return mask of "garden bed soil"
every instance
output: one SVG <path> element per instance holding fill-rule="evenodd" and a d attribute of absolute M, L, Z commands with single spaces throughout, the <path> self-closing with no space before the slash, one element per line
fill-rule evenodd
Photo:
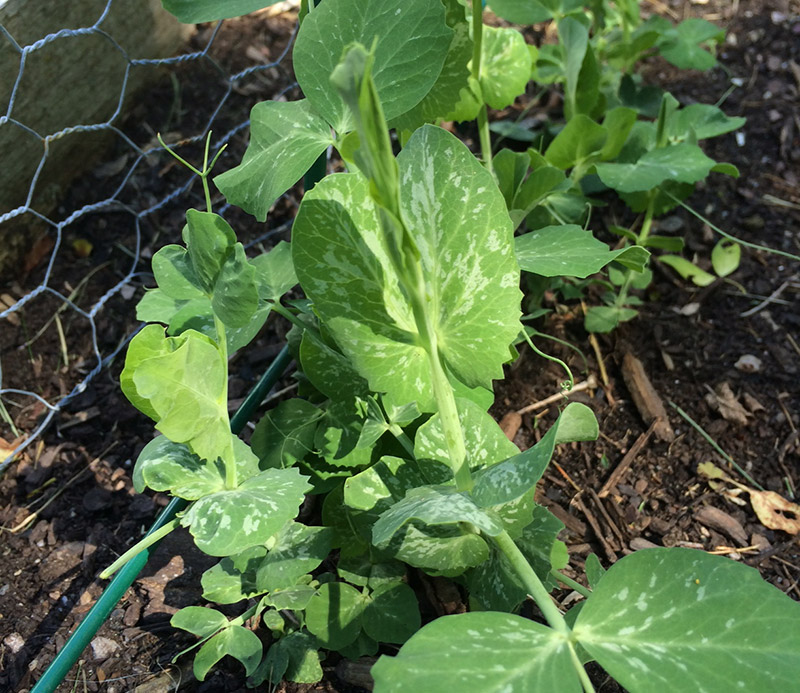
<path fill-rule="evenodd" d="M 591 345 L 583 328 L 580 304 L 561 305 L 555 296 L 546 297 L 552 312 L 536 328 L 571 344 L 583 353 L 543 339 L 537 346 L 568 362 L 578 381 L 607 372 L 607 383 L 571 396 L 593 408 L 600 423 L 601 439 L 559 450 L 538 498 L 565 522 L 571 574 L 580 578 L 587 554 L 595 552 L 606 567 L 625 554 L 647 546 L 688 546 L 723 554 L 758 569 L 764 578 L 795 599 L 800 598 L 800 551 L 796 535 L 763 526 L 746 497 L 728 483 L 714 489 L 696 468 L 706 461 L 728 468 L 718 453 L 674 407 L 692 418 L 757 484 L 792 499 L 800 482 L 800 317 L 800 267 L 795 261 L 746 248 L 739 269 L 726 281 L 695 289 L 658 262 L 639 317 Z M 0 480 L 0 522 L 4 528 L 0 568 L 0 690 L 30 689 L 105 587 L 95 576 L 149 527 L 168 498 L 133 493 L 130 462 L 152 435 L 152 424 L 132 409 L 118 390 L 119 361 L 93 383 Z M 724 101 L 725 112 L 749 119 L 742 131 L 705 142 L 710 157 L 735 164 L 743 175 L 737 180 L 715 175 L 688 200 L 708 220 L 743 240 L 797 254 L 800 250 L 800 5 L 776 0 L 733 3 L 671 3 L 678 16 L 704 16 L 728 27 L 728 41 L 719 54 L 720 66 L 705 74 L 676 71 L 658 60 L 647 65 L 647 79 L 668 89 L 684 103 Z M 193 640 L 172 630 L 168 618 L 179 608 L 200 601 L 199 576 L 210 563 L 181 531 L 165 539 L 58 691 L 237 691 L 245 687 L 241 668 L 228 661 L 201 684 L 191 676 L 190 657 L 169 661 Z M 2 338 L 4 377 L 45 396 L 73 387 L 92 350 L 70 353 L 64 367 L 54 329 L 22 357 L 12 348 L 23 340 L 5 325 Z M 514 427 L 514 412 L 560 392 L 564 371 L 524 348 L 499 385 L 493 415 Z M 285 41 L 290 23 L 282 17 L 237 20 L 214 46 L 223 61 L 246 47 L 265 51 L 265 39 Z M 232 365 L 231 397 L 242 398 L 279 349 L 286 327 L 276 321 Z M 683 235 L 702 264 L 718 237 L 691 213 L 680 208 L 658 222 L 662 231 Z M 633 401 L 635 356 L 664 406 L 674 437 L 652 429 Z M 135 298 L 114 297 L 98 323 L 100 345 L 109 350 L 133 329 Z M 462 595 L 451 582 L 415 577 L 425 612 L 431 615 L 464 610 Z M 332 658 L 323 662 L 326 680 L 315 686 L 281 684 L 277 691 L 360 691 L 356 676 Z M 522 447 L 530 446 L 553 419 L 555 409 L 543 407 L 519 416 L 513 438 Z M 98 266 L 112 279 L 118 256 L 95 243 L 99 251 L 81 262 L 84 272 Z M 49 319 L 54 306 L 42 302 L 24 313 L 30 331 Z M 297 196 L 288 196 L 269 223 L 275 225 L 292 216 Z M 21 430 L 31 430 L 40 410 L 13 412 Z M 178 234 L 181 210 L 175 208 L 156 221 Z M 260 230 L 243 215 L 233 226 L 253 238 Z M 188 113 L 204 91 L 188 89 L 181 98 Z M 599 690 L 620 690 L 599 671 L 593 672 Z M 29 291 L 40 278 L 35 268 L 20 287 Z M 555 595 L 566 604 L 575 597 L 566 590 Z M 72 321 L 65 329 L 79 333 L 87 327 Z M 733 469 L 727 469 L 737 481 L 752 485 Z M 141 185 L 165 185 L 155 177 Z"/>

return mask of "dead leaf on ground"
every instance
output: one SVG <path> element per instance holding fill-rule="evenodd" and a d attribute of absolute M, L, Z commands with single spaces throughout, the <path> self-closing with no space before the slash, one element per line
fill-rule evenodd
<path fill-rule="evenodd" d="M 709 387 L 710 392 L 706 395 L 705 400 L 712 409 L 716 411 L 726 420 L 746 426 L 748 423 L 748 412 L 740 403 L 732 391 L 728 383 L 724 381 L 713 390 Z"/>
<path fill-rule="evenodd" d="M 762 525 L 770 529 L 780 530 L 793 535 L 800 534 L 800 506 L 785 499 L 777 493 L 770 491 L 760 491 L 750 490 L 750 499 L 752 506 Z"/>
<path fill-rule="evenodd" d="M 722 492 L 720 485 L 715 480 L 725 481 L 748 493 L 750 497 L 750 503 L 760 522 L 766 528 L 783 531 L 793 535 L 800 534 L 800 506 L 789 501 L 776 492 L 755 490 L 732 479 L 726 472 L 710 462 L 698 464 L 697 473 L 709 479 L 709 485 L 715 490 Z"/>

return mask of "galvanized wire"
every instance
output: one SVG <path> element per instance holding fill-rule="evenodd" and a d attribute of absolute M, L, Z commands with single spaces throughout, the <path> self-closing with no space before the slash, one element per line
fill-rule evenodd
<path fill-rule="evenodd" d="M 131 69 L 143 65 L 156 65 L 169 69 L 188 62 L 205 61 L 219 73 L 224 90 L 212 106 L 210 115 L 202 127 L 184 137 L 174 148 L 178 151 L 204 140 L 220 118 L 223 107 L 235 97 L 235 87 L 257 73 L 264 72 L 281 65 L 292 47 L 294 32 L 282 53 L 272 62 L 254 64 L 229 75 L 212 57 L 211 50 L 222 26 L 219 21 L 202 50 L 161 59 L 145 59 L 131 56 L 105 26 L 112 5 L 125 0 L 108 0 L 94 24 L 76 29 L 61 29 L 24 46 L 0 23 L 0 34 L 19 55 L 19 67 L 5 114 L 0 116 L 0 125 L 9 124 L 42 142 L 42 154 L 29 183 L 27 198 L 23 204 L 13 209 L 0 210 L 0 225 L 24 214 L 31 214 L 46 224 L 53 239 L 53 246 L 41 281 L 8 308 L 0 301 L 0 325 L 7 326 L 6 319 L 40 296 L 51 296 L 59 302 L 59 309 L 67 309 L 88 322 L 93 365 L 64 396 L 46 398 L 29 390 L 5 386 L 0 354 L 0 417 L 21 397 L 40 404 L 44 411 L 33 429 L 25 432 L 25 439 L 0 460 L 0 475 L 9 466 L 16 456 L 35 441 L 69 402 L 85 391 L 93 379 L 115 359 L 136 331 L 122 337 L 114 348 L 103 350 L 98 339 L 97 319 L 110 300 L 127 285 L 141 281 L 146 274 L 140 265 L 141 253 L 145 240 L 141 223 L 156 212 L 171 207 L 186 208 L 185 197 L 194 181 L 192 172 L 182 170 L 177 180 L 154 201 L 136 190 L 133 184 L 134 174 L 147 158 L 159 152 L 160 146 L 139 145 L 120 128 Z M 107 41 L 125 60 L 125 71 L 121 80 L 119 98 L 113 113 L 104 122 L 71 126 L 49 133 L 39 132 L 39 124 L 18 119 L 14 113 L 24 86 L 23 79 L 29 56 L 57 40 L 65 40 L 88 35 L 97 35 Z M 115 190 L 110 195 L 63 213 L 63 219 L 58 222 L 34 208 L 34 195 L 54 141 L 82 133 L 108 131 L 116 134 L 133 155 L 133 159 Z M 79 307 L 74 300 L 53 286 L 54 271 L 70 261 L 64 253 L 66 231 L 90 215 L 117 214 L 123 212 L 133 219 L 133 238 L 126 254 L 131 258 L 124 276 L 87 309 Z M 242 108 L 240 121 L 212 140 L 210 150 L 211 156 L 249 125 L 248 109 Z M 284 226 L 260 234 L 250 245 L 286 230 Z M 58 82 L 47 87 L 60 90 L 69 89 L 71 85 Z M 276 99 L 296 85 L 291 84 L 272 97 Z M 229 205 L 224 205 L 216 211 L 224 215 Z M 29 341 L 15 348 L 25 348 Z"/>

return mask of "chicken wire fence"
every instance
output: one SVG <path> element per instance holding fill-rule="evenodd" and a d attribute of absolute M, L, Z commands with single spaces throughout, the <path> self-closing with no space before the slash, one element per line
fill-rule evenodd
<path fill-rule="evenodd" d="M 12 234 L 29 233 L 27 226 L 43 229 L 41 237 L 0 281 L 0 474 L 41 435 L 46 428 L 121 352 L 137 329 L 129 328 L 112 343 L 99 337 L 98 327 L 113 298 L 130 299 L 149 274 L 147 241 L 152 243 L 165 214 L 182 212 L 189 204 L 196 176 L 173 162 L 151 132 L 127 125 L 137 120 L 128 104 L 135 71 L 153 67 L 168 76 L 174 106 L 181 110 L 182 72 L 189 63 L 207 70 L 206 83 L 194 85 L 206 112 L 199 114 L 192 110 L 194 123 L 173 134 L 174 150 L 196 163 L 207 133 L 211 132 L 210 158 L 249 125 L 249 110 L 255 98 L 281 98 L 296 85 L 285 63 L 297 30 L 292 1 L 271 7 L 265 23 L 282 11 L 287 28 L 274 59 L 266 43 L 261 50 L 237 45 L 237 26 L 226 40 L 237 57 L 235 69 L 222 65 L 214 53 L 225 31 L 225 22 L 198 27 L 194 40 L 199 49 L 191 51 L 186 40 L 179 55 L 155 58 L 138 57 L 112 29 L 109 18 L 126 0 L 106 0 L 95 22 L 76 28 L 63 28 L 23 45 L 3 21 L 2 9 L 7 0 L 0 0 L 0 45 L 19 60 L 17 72 L 0 75 L 0 129 L 12 133 L 9 141 L 35 140 L 40 148 L 39 159 L 34 159 L 21 204 L 0 210 L 0 243 L 5 244 Z M 89 37 L 106 43 L 124 62 L 116 103 L 107 118 L 44 132 L 40 121 L 27 119 L 18 107 L 30 87 L 38 90 L 34 100 L 75 88 L 92 95 L 94 84 L 67 83 L 53 75 L 46 85 L 25 79 L 38 52 L 48 51 L 50 57 L 59 55 L 59 47 Z M 104 132 L 117 143 L 110 155 L 106 142 L 100 163 L 76 182 L 82 190 L 44 209 L 38 200 L 44 174 L 56 143 Z M 102 244 L 115 247 L 114 278 L 88 298 L 87 281 L 97 270 L 97 262 L 84 260 L 88 254 L 104 252 L 85 239 L 87 224 L 105 231 Z M 49 329 L 50 341 L 67 361 L 58 379 L 40 373 L 55 356 L 37 354 L 38 340 Z M 26 321 L 26 312 L 45 297 L 47 318 L 36 332 Z M 259 229 L 249 246 L 285 230 L 286 224 L 273 230 Z M 39 261 L 27 279 L 14 280 L 32 256 Z M 68 317 L 85 325 L 85 329 L 63 330 Z M 218 172 L 238 163 L 230 156 L 221 158 Z M 77 80 L 91 79 L 89 65 L 73 74 Z M 87 357 L 69 367 L 69 353 L 87 353 Z M 80 143 L 77 156 L 83 159 L 95 154 Z M 147 103 L 147 89 L 139 90 L 138 104 Z M 40 385 L 34 389 L 25 378 L 27 374 Z M 214 210 L 225 216 L 227 204 Z M 131 5 L 143 6 L 150 0 L 138 0 Z M 116 228 L 127 231 L 115 238 Z M 161 187 L 154 193 L 152 179 Z M 243 57 L 251 64 L 240 65 Z"/>

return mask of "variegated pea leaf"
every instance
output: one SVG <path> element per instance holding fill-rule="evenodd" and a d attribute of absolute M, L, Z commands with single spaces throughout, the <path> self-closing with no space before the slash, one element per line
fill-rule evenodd
<path fill-rule="evenodd" d="M 369 391 L 368 383 L 357 373 L 346 357 L 327 344 L 318 336 L 306 330 L 303 334 L 300 346 L 300 360 L 304 374 L 315 388 L 328 398 L 335 401 L 348 400 L 358 396 L 366 396 Z"/>
<path fill-rule="evenodd" d="M 256 582 L 256 576 L 258 568 L 267 551 L 264 546 L 254 546 L 234 556 L 226 557 L 204 572 L 201 579 L 204 599 L 220 604 L 231 604 L 260 595 L 267 590 L 260 590 Z"/>
<path fill-rule="evenodd" d="M 378 693 L 412 693 L 456 690 L 462 693 L 578 693 L 581 689 L 577 673 L 573 666 L 567 641 L 564 636 L 543 625 L 515 615 L 493 612 L 474 612 L 438 618 L 417 632 L 401 649 L 396 657 L 383 656 L 370 670 Z"/>
<path fill-rule="evenodd" d="M 294 67 L 297 79 L 306 97 L 337 133 L 343 134 L 352 129 L 352 117 L 329 78 L 349 45 L 357 43 L 370 48 L 375 41 L 375 63 L 372 71 L 376 87 L 388 121 L 401 115 L 413 107 L 430 91 L 441 71 L 451 41 L 452 31 L 446 24 L 444 8 L 440 2 L 431 3 L 427 0 L 409 0 L 399 5 L 393 0 L 332 0 L 326 4 L 321 4 L 305 18 L 299 31 L 293 54 Z"/>
<path fill-rule="evenodd" d="M 457 525 L 461 523 L 469 523 L 490 536 L 497 536 L 505 530 L 499 520 L 480 508 L 465 494 L 456 492 L 454 487 L 425 486 L 409 490 L 403 499 L 382 514 L 373 528 L 373 541 L 377 547 L 386 546 L 397 531 L 404 525 L 416 519 L 427 526 L 446 525 Z"/>
<path fill-rule="evenodd" d="M 476 505 L 486 508 L 503 504 L 518 498 L 534 487 L 544 472 L 552 456 L 555 445 L 560 442 L 566 442 L 597 439 L 598 431 L 597 422 L 591 410 L 585 405 L 578 403 L 571 403 L 563 411 L 556 422 L 539 442 L 528 450 L 478 473 L 475 477 L 475 484 L 470 494 Z"/>
<path fill-rule="evenodd" d="M 355 400 L 350 400 L 329 402 L 326 408 L 325 416 L 316 432 L 315 445 L 319 453 L 328 464 L 335 467 L 362 468 L 370 464 L 372 457 L 372 449 L 359 445 L 360 438 L 363 428 L 365 418 L 362 410 L 357 408 Z"/>
<path fill-rule="evenodd" d="M 416 132 L 398 158 L 401 182 L 400 206 L 406 226 L 419 249 L 432 320 L 441 355 L 455 379 L 471 387 L 490 387 L 492 378 L 500 377 L 503 363 L 509 359 L 508 346 L 519 333 L 519 272 L 513 254 L 511 226 L 502 196 L 492 178 L 462 143 L 442 129 L 426 126 Z M 359 174 L 341 174 L 327 177 L 305 196 L 294 227 L 293 256 L 301 284 L 343 351 L 375 392 L 389 393 L 391 403 L 401 405 L 416 401 L 424 412 L 434 410 L 428 358 L 409 305 L 389 257 L 366 181 Z"/>
<path fill-rule="evenodd" d="M 499 462 L 519 453 L 519 449 L 507 438 L 491 415 L 472 401 L 458 398 L 456 402 L 464 435 L 468 462 L 472 472 Z M 419 428 L 415 437 L 414 448 L 414 455 L 428 477 L 433 478 L 442 483 L 452 480 L 452 472 L 449 465 L 449 455 L 440 416 L 436 414 Z"/>
<path fill-rule="evenodd" d="M 800 676 L 800 605 L 761 578 L 756 569 L 693 549 L 660 548 L 638 551 L 617 561 L 601 578 L 577 618 L 573 632 L 579 643 L 627 690 L 703 690 L 712 693 L 761 690 L 792 691 Z"/>
<path fill-rule="evenodd" d="M 557 539 L 557 535 L 565 526 L 546 509 L 532 503 L 533 492 L 529 494 L 531 502 L 527 507 L 527 521 L 514 540 L 538 576 L 549 590 L 557 587 L 550 573 L 552 569 L 563 569 L 566 565 L 568 558 L 565 545 Z M 503 553 L 492 546 L 490 560 L 475 568 L 469 575 L 470 596 L 484 609 L 514 612 L 527 597 L 527 591 L 519 579 L 517 574 Z"/>
<path fill-rule="evenodd" d="M 360 551 L 359 548 L 344 547 L 340 553 L 337 565 L 337 571 L 340 577 L 351 584 L 376 590 L 402 581 L 406 573 L 405 566 L 398 561 L 375 558 L 375 551 Z"/>
<path fill-rule="evenodd" d="M 257 586 L 268 591 L 290 588 L 295 585 L 301 576 L 315 570 L 330 552 L 332 531 L 325 527 L 311 527 L 295 522 L 289 522 L 276 536 L 266 555 L 262 560 L 257 571 Z"/>
<path fill-rule="evenodd" d="M 272 590 L 267 596 L 263 598 L 266 604 L 278 610 L 284 610 L 301 611 L 305 609 L 312 598 L 317 592 L 316 588 L 306 584 L 298 584 L 288 588 Z"/>
<path fill-rule="evenodd" d="M 195 502 L 181 518 L 181 525 L 188 527 L 200 549 L 213 556 L 228 556 L 239 553 L 252 546 L 263 544 L 297 514 L 298 507 L 311 487 L 306 478 L 300 475 L 296 468 L 283 469 L 268 469 L 246 480 L 235 489 L 222 491 L 206 496 Z"/>
<path fill-rule="evenodd" d="M 228 625 L 228 619 L 221 613 L 212 608 L 195 606 L 189 606 L 181 609 L 173 615 L 170 622 L 173 627 L 188 631 L 200 638 L 208 637 Z"/>
<path fill-rule="evenodd" d="M 250 142 L 241 163 L 236 167 L 215 177 L 214 182 L 230 203 L 239 206 L 262 222 L 266 220 L 269 210 L 276 200 L 302 177 L 318 157 L 333 141 L 328 123 L 315 110 L 308 99 L 290 102 L 264 101 L 255 105 L 251 111 Z"/>
<path fill-rule="evenodd" d="M 220 458 L 214 461 L 202 460 L 190 451 L 186 445 L 173 442 L 165 436 L 158 436 L 147 444 L 142 450 L 135 464 L 133 475 L 134 488 L 140 493 L 147 487 L 157 491 L 168 491 L 173 495 L 189 500 L 196 500 L 200 498 L 225 489 L 226 481 L 225 468 Z M 253 476 L 259 472 L 258 459 L 244 442 L 230 434 L 237 468 L 237 478 L 242 481 Z"/>
<path fill-rule="evenodd" d="M 485 103 L 495 109 L 503 109 L 512 104 L 518 96 L 524 93 L 531 75 L 531 56 L 522 34 L 517 29 L 484 26 L 479 82 Z"/>
<path fill-rule="evenodd" d="M 133 404 L 156 421 L 156 428 L 174 442 L 187 444 L 192 452 L 202 459 L 215 460 L 219 457 L 227 462 L 231 447 L 231 436 L 226 402 L 224 400 L 226 368 L 216 342 L 191 329 L 176 337 L 166 337 L 161 325 L 147 325 L 133 339 L 129 347 L 125 367 L 121 376 L 122 389 Z"/>
<path fill-rule="evenodd" d="M 366 513 L 371 522 L 377 520 L 378 516 L 404 497 L 409 490 L 423 485 L 427 482 L 415 463 L 400 458 L 392 457 L 384 457 L 371 467 L 346 479 L 344 485 L 344 503 L 355 510 Z"/>
<path fill-rule="evenodd" d="M 392 538 L 387 546 L 386 551 L 398 559 L 429 574 L 450 577 L 461 575 L 465 570 L 479 565 L 489 558 L 489 549 L 487 543 L 481 536 L 463 525 L 425 525 L 421 522 L 413 520 L 404 525 Z"/>

